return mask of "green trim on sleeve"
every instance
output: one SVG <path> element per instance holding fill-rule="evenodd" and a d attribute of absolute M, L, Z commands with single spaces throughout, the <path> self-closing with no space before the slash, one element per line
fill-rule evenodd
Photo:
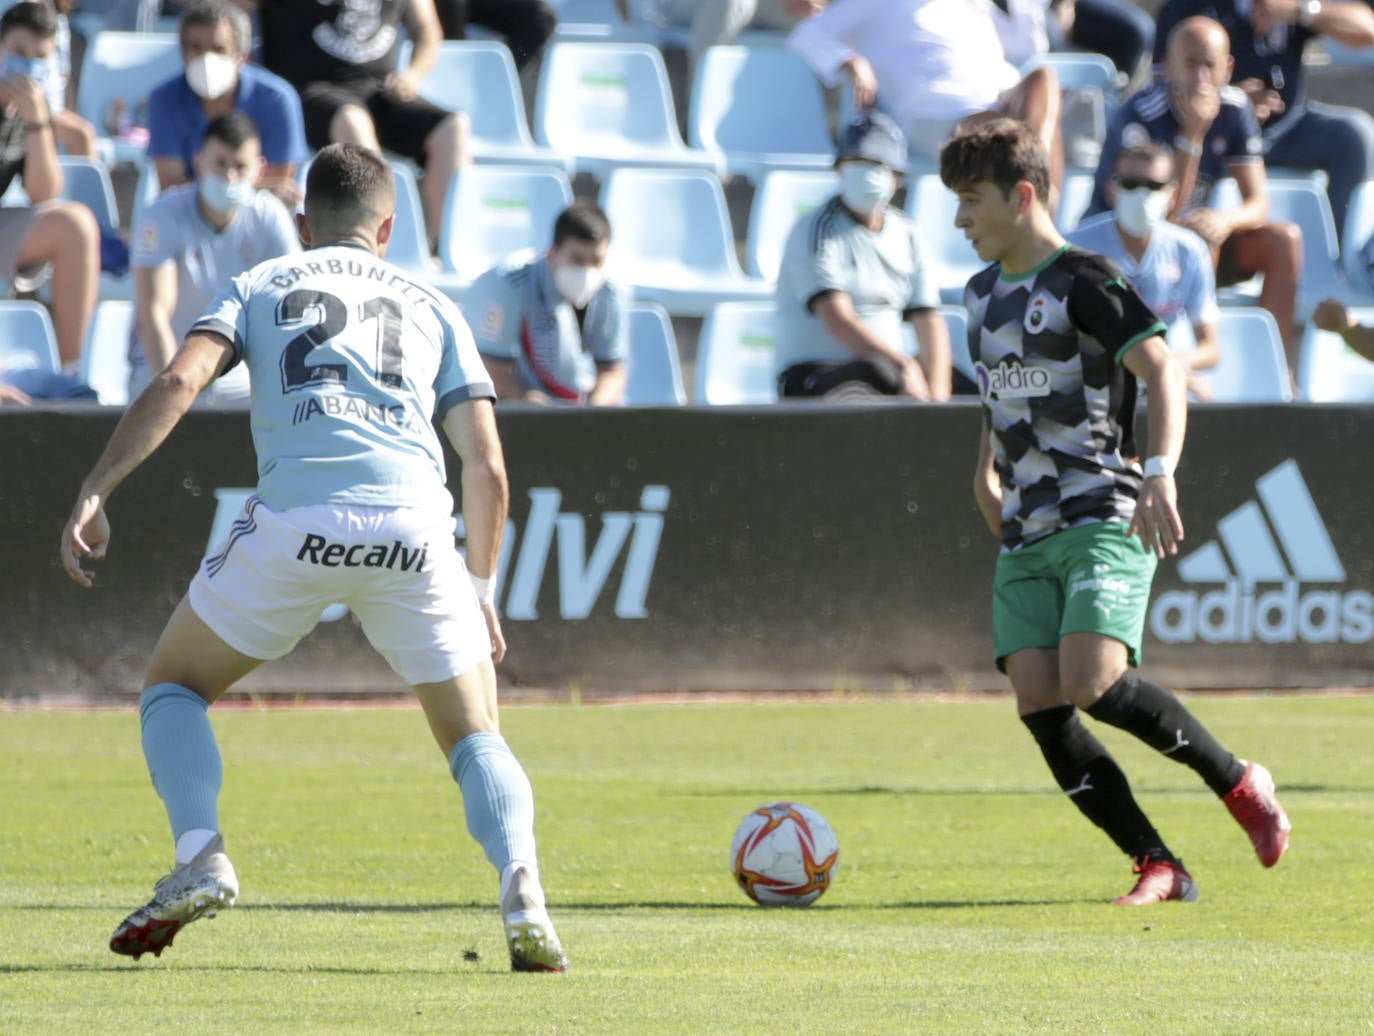
<path fill-rule="evenodd" d="M 1114 362 L 1120 364 L 1126 352 L 1143 340 L 1154 335 L 1165 335 L 1168 327 L 1161 321 L 1157 320 L 1154 324 L 1146 330 L 1141 332 L 1130 339 L 1118 349 L 1114 356 Z"/>

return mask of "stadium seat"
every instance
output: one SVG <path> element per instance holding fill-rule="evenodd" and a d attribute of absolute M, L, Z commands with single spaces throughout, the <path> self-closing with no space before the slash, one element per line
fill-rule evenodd
<path fill-rule="evenodd" d="M 1220 310 L 1217 322 L 1217 333 L 1221 359 L 1215 368 L 1198 372 L 1211 389 L 1215 402 L 1270 403 L 1292 401 L 1292 391 L 1282 340 L 1278 326 L 1269 312 L 1257 307 L 1225 307 Z"/>
<path fill-rule="evenodd" d="M 79 156 L 61 155 L 58 160 L 63 172 L 64 183 L 62 196 L 68 200 L 80 202 L 88 207 L 102 226 L 111 230 L 118 230 L 120 223 L 115 193 L 108 169 L 100 162 Z"/>
<path fill-rule="evenodd" d="M 922 174 L 909 183 L 907 209 L 919 224 L 920 234 L 942 301 L 961 304 L 965 286 L 969 278 L 985 266 L 961 231 L 954 226 L 957 197 L 949 191 L 935 174 Z"/>
<path fill-rule="evenodd" d="M 801 57 L 783 48 L 756 49 L 742 46 L 714 46 L 706 49 L 694 76 L 688 123 L 689 144 L 720 155 L 728 172 L 757 182 L 762 175 L 773 169 L 831 170 L 835 147 L 828 131 L 824 95 L 812 71 Z"/>
<path fill-rule="evenodd" d="M 775 170 L 766 174 L 757 185 L 751 208 L 745 248 L 746 269 L 749 275 L 776 282 L 787 237 L 795 223 L 839 190 L 839 177 L 832 171 Z"/>
<path fill-rule="evenodd" d="M 629 310 L 629 352 L 624 404 L 628 406 L 681 406 L 687 402 L 683 383 L 677 346 L 671 322 L 662 307 L 649 303 L 634 303 Z"/>
<path fill-rule="evenodd" d="M 699 339 L 696 363 L 695 402 L 716 405 L 756 405 L 777 402 L 777 387 L 773 367 L 775 307 L 769 302 L 726 302 L 715 306 L 706 316 Z"/>
<path fill-rule="evenodd" d="M 1374 363 L 1354 352 L 1340 336 L 1308 326 L 1299 359 L 1298 379 L 1300 396 L 1303 400 L 1313 402 L 1374 402 Z M 1353 318 L 1364 325 L 1374 325 L 1374 307 L 1351 308 Z"/>
<path fill-rule="evenodd" d="M 78 84 L 77 112 L 94 126 L 102 138 L 107 136 L 107 112 L 115 99 L 123 100 L 136 123 L 138 109 L 156 86 L 182 71 L 183 64 L 177 37 L 174 33 L 149 33 L 102 31 L 89 41 L 82 62 Z M 142 161 L 147 144 L 116 138 L 112 143 L 115 161 Z"/>
<path fill-rule="evenodd" d="M 1351 293 L 1340 272 L 1340 256 L 1335 225 L 1326 192 L 1311 179 L 1278 178 L 1269 180 L 1269 220 L 1274 221 L 1292 221 L 1301 228 L 1303 237 L 1303 267 L 1299 283 L 1298 318 L 1304 321 L 1322 299 L 1330 296 L 1346 298 Z"/>
<path fill-rule="evenodd" d="M 1374 293 L 1374 209 L 1374 181 L 1367 181 L 1355 189 L 1348 207 L 1343 231 L 1342 270 L 1353 291 L 1359 293 Z"/>
<path fill-rule="evenodd" d="M 1089 172 L 1067 172 L 1062 185 L 1056 220 L 1057 226 L 1061 233 L 1068 233 L 1078 226 L 1091 201 L 1094 188 L 1094 175 Z"/>
<path fill-rule="evenodd" d="M 1105 136 L 1108 116 L 1115 106 L 1123 79 L 1113 63 L 1101 54 L 1077 51 L 1052 51 L 1032 57 L 1020 69 L 1022 76 L 1039 67 L 1049 67 L 1057 74 L 1061 89 L 1061 122 L 1066 162 L 1069 167 L 1095 171 Z"/>
<path fill-rule="evenodd" d="M 938 308 L 946 322 L 950 345 L 952 368 L 976 384 L 975 375 L 968 342 L 968 314 L 962 305 L 943 304 Z"/>
<path fill-rule="evenodd" d="M 443 41 L 435 66 L 421 84 L 420 94 L 441 107 L 464 112 L 470 121 L 472 153 L 476 162 L 555 166 L 567 173 L 572 165 L 566 157 L 535 144 L 528 128 L 523 97 L 513 59 L 506 45 L 499 41 Z"/>
<path fill-rule="evenodd" d="M 650 45 L 633 43 L 555 43 L 544 54 L 536 100 L 535 129 L 537 141 L 572 159 L 576 170 L 603 179 L 611 169 L 623 166 L 691 167 L 722 171 L 718 157 L 685 146 L 679 135 L 667 73 L 660 52 Z"/>
<path fill-rule="evenodd" d="M 619 36 L 624 27 L 613 0 L 550 0 L 559 15 L 555 38 L 559 40 L 596 41 L 607 41 Z"/>
<path fill-rule="evenodd" d="M 440 232 L 439 253 L 445 269 L 469 282 L 515 253 L 532 249 L 542 250 L 550 246 L 555 217 L 574 200 L 568 178 L 556 168 L 479 165 L 459 169 L 451 180 L 445 204 L 444 222 Z"/>
<path fill-rule="evenodd" d="M 35 369 L 58 372 L 61 366 L 54 331 L 48 309 L 34 301 L 0 300 L 0 370 L 19 369 Z"/>
<path fill-rule="evenodd" d="M 607 272 L 634 289 L 637 300 L 659 302 L 674 316 L 703 316 L 718 301 L 771 299 L 773 288 L 768 282 L 745 277 L 739 267 L 724 194 L 716 175 L 706 170 L 617 169 L 602 186 L 601 203 L 614 231 Z"/>
<path fill-rule="evenodd" d="M 134 305 L 131 301 L 115 300 L 101 300 L 98 304 L 88 332 L 80 363 L 79 378 L 95 390 L 101 404 L 121 406 L 128 404 L 128 382 L 129 372 L 128 351 L 135 318 Z"/>

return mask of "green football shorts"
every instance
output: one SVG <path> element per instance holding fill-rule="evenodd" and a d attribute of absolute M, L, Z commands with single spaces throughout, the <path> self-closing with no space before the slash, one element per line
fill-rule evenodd
<path fill-rule="evenodd" d="M 1028 648 L 1055 648 L 1067 633 L 1098 633 L 1126 644 L 1130 666 L 1139 665 L 1151 584 L 1158 560 L 1122 522 L 1096 522 L 1065 530 L 1016 551 L 1001 553 L 997 562 L 993 587 L 993 625 L 996 665 L 1005 672 L 1005 657 L 1018 650 Z"/>

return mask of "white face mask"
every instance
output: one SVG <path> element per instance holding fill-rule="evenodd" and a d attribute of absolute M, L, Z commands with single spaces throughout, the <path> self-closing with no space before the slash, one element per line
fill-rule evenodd
<path fill-rule="evenodd" d="M 580 309 L 587 305 L 604 284 L 604 273 L 600 268 L 568 264 L 556 266 L 553 271 L 554 284 L 560 295 L 575 308 Z"/>
<path fill-rule="evenodd" d="M 208 52 L 187 63 L 185 70 L 186 79 L 193 91 L 204 100 L 212 100 L 225 96 L 236 87 L 238 75 L 238 65 L 235 60 L 219 53 Z"/>
<path fill-rule="evenodd" d="M 1147 237 L 1155 225 L 1165 220 L 1172 202 L 1173 189 L 1154 191 L 1145 186 L 1132 190 L 1118 190 L 1114 211 L 1116 221 L 1122 230 L 1135 237 Z"/>
<path fill-rule="evenodd" d="M 894 173 L 884 166 L 870 162 L 850 161 L 840 165 L 841 188 L 840 195 L 845 205 L 854 212 L 866 215 L 884 208 L 894 195 L 896 188 L 896 178 Z"/>

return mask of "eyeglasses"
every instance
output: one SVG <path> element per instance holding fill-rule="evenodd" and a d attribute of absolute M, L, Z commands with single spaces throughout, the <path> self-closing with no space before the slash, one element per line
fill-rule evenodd
<path fill-rule="evenodd" d="M 1170 182 L 1136 177 L 1119 177 L 1116 182 L 1122 190 L 1131 191 L 1146 188 L 1153 192 L 1160 191 L 1170 186 Z"/>

